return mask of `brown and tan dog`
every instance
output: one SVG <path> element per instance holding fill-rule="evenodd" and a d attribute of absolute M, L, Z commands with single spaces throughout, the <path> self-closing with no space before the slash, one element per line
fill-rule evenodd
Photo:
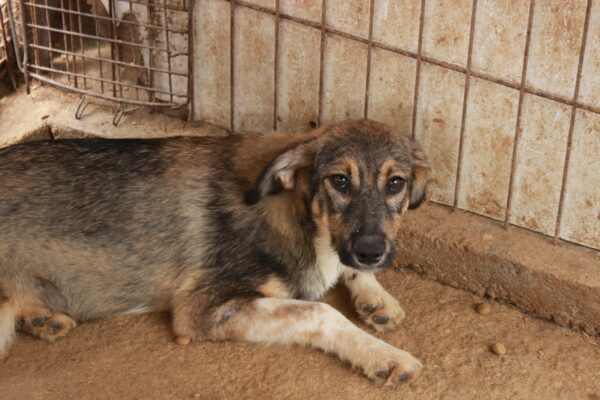
<path fill-rule="evenodd" d="M 425 195 L 428 168 L 416 144 L 408 138 L 393 135 L 387 127 L 372 121 L 362 120 L 333 125 L 303 134 L 252 134 L 224 137 L 187 137 L 152 140 L 114 140 L 92 139 L 29 143 L 0 150 L 0 353 L 5 351 L 17 328 L 50 341 L 63 336 L 78 323 L 119 314 L 167 310 L 172 313 L 173 329 L 179 344 L 195 340 L 244 340 L 254 342 L 309 345 L 333 353 L 363 371 L 366 376 L 393 384 L 418 373 L 422 364 L 409 354 L 361 330 L 330 306 L 316 301 L 341 277 L 349 289 L 360 317 L 377 331 L 395 326 L 404 316 L 404 311 L 376 280 L 373 270 L 393 264 L 396 248 L 396 235 L 403 212 L 419 205 Z"/>

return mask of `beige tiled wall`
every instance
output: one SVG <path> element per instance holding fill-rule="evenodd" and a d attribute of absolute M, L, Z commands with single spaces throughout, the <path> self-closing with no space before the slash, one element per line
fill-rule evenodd
<path fill-rule="evenodd" d="M 517 90 L 478 78 L 472 78 L 470 82 L 471 86 L 467 103 L 463 137 L 464 142 L 463 153 L 459 178 L 458 207 L 499 220 L 504 220 L 506 211 L 511 170 L 512 151 L 514 144 L 515 131 L 519 94 Z"/>
<path fill-rule="evenodd" d="M 430 200 L 544 234 L 600 249 L 600 2 L 587 0 L 251 0 L 245 1 L 197 0 L 194 29 L 194 117 L 235 131 L 276 129 L 295 132 L 340 119 L 368 117 L 385 122 L 399 134 L 412 136 L 421 143 L 432 169 Z"/>
<path fill-rule="evenodd" d="M 455 187 L 457 175 L 458 158 L 465 83 L 464 74 L 445 68 L 427 63 L 421 66 L 415 129 L 415 137 L 419 142 L 428 156 L 432 174 L 432 181 L 429 188 L 429 196 L 431 200 L 448 205 L 454 205 Z"/>

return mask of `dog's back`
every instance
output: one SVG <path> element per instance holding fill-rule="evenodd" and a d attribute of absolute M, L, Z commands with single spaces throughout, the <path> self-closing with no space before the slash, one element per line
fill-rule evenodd
<path fill-rule="evenodd" d="M 0 191 L 0 289 L 5 296 L 19 303 L 42 302 L 58 312 L 67 313 L 79 320 L 88 320 L 149 305 L 150 293 L 160 294 L 157 286 L 170 278 L 164 274 L 174 273 L 172 268 L 186 251 L 183 237 L 188 225 L 179 205 L 184 200 L 182 181 L 173 172 L 181 161 L 177 156 L 178 150 L 189 147 L 190 139 L 148 140 L 102 140 L 92 139 L 29 143 L 0 151 L 0 174 L 2 181 Z M 206 178 L 205 168 L 192 167 L 195 185 L 200 193 Z M 202 165 L 201 150 L 195 163 Z M 210 140 L 205 140 L 205 146 L 210 146 Z M 18 286 L 21 291 L 12 294 Z"/>
<path fill-rule="evenodd" d="M 89 139 L 33 142 L 0 150 L 0 297 L 5 315 L 21 316 L 22 310 L 41 305 L 58 313 L 66 314 L 80 322 L 128 312 L 134 313 L 169 309 L 175 291 L 189 275 L 216 268 L 224 269 L 233 291 L 243 291 L 244 282 L 251 287 L 242 270 L 227 269 L 227 264 L 238 258 L 249 268 L 254 268 L 251 258 L 269 258 L 260 252 L 259 238 L 265 235 L 256 219 L 261 209 L 243 207 L 243 198 L 264 166 L 276 153 L 289 144 L 301 140 L 300 135 L 272 136 L 250 134 L 242 136 L 223 138 L 199 137 L 134 140 Z M 9 336 L 13 318 L 0 314 L 0 336 Z M 251 239 L 252 248 L 239 238 Z"/>

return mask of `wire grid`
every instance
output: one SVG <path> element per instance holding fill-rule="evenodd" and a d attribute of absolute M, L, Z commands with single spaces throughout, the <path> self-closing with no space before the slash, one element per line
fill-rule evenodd
<path fill-rule="evenodd" d="M 0 63 L 0 67 L 6 64 L 8 60 L 7 47 L 8 49 L 8 40 L 7 36 L 8 28 L 7 30 L 8 23 L 8 19 L 5 20 L 4 15 L 2 11 L 3 6 L 0 6 Z"/>
<path fill-rule="evenodd" d="M 85 0 L 18 0 L 21 10 L 20 19 L 25 26 L 21 45 L 24 49 L 22 68 L 28 82 L 31 77 L 73 92 L 115 102 L 142 106 L 179 107 L 188 103 L 189 75 L 189 23 L 190 13 L 189 0 L 91 0 L 89 5 Z"/>
<path fill-rule="evenodd" d="M 7 72 L 13 87 L 13 88 L 17 89 L 17 84 L 16 75 L 14 69 L 14 56 L 12 44 L 12 39 L 8 9 L 10 3 L 0 0 L 0 77 L 4 77 Z"/>
<path fill-rule="evenodd" d="M 416 63 L 416 73 L 412 121 L 412 135 L 415 135 L 416 116 L 422 63 L 427 63 L 465 74 L 465 88 L 460 133 L 459 156 L 455 186 L 455 192 L 453 208 L 457 209 L 458 194 L 460 187 L 461 167 L 463 162 L 464 134 L 470 82 L 473 77 L 514 89 L 519 90 L 518 112 L 511 166 L 509 189 L 504 219 L 500 222 L 506 227 L 510 225 L 510 216 L 514 186 L 514 173 L 516 162 L 516 151 L 519 144 L 521 120 L 524 94 L 531 94 L 570 106 L 572 110 L 560 195 L 560 201 L 554 237 L 556 242 L 560 241 L 560 223 L 564 206 L 566 184 L 576 110 L 580 109 L 600 114 L 600 108 L 581 103 L 578 98 L 584 54 L 591 11 L 592 0 L 587 1 L 584 31 L 581 43 L 575 94 L 569 98 L 546 92 L 526 85 L 526 75 L 530 44 L 532 22 L 534 15 L 535 0 L 530 0 L 523 70 L 520 83 L 516 84 L 488 74 L 472 70 L 471 65 L 475 20 L 478 0 L 473 0 L 471 17 L 467 65 L 463 66 L 443 61 L 427 55 L 423 54 L 423 30 L 427 0 L 421 0 L 421 9 L 417 52 L 409 51 L 373 40 L 374 0 L 370 0 L 368 38 L 341 31 L 332 27 L 327 24 L 327 8 L 328 0 L 322 0 L 321 22 L 317 22 L 280 12 L 280 0 L 276 0 L 274 9 L 241 0 L 224 0 L 231 4 L 230 30 L 234 33 L 235 25 L 235 7 L 242 7 L 272 15 L 276 18 L 275 33 L 275 50 L 273 128 L 278 129 L 277 107 L 278 97 L 277 92 L 279 53 L 279 26 L 282 19 L 321 30 L 321 36 L 318 122 L 320 126 L 323 121 L 323 70 L 326 37 L 334 35 L 367 44 L 367 73 L 365 97 L 364 118 L 368 115 L 371 56 L 373 48 L 378 48 L 415 59 Z M 234 104 L 235 84 L 234 74 L 235 56 L 234 49 L 236 45 L 232 33 L 230 45 L 231 74 L 230 79 L 230 95 L 231 107 L 230 126 L 225 128 L 234 131 L 236 117 Z M 486 218 L 496 222 L 497 220 L 481 215 Z M 474 212 L 463 210 L 470 213 Z"/>
<path fill-rule="evenodd" d="M 9 54 L 8 51 L 9 46 L 10 34 L 8 16 L 4 9 L 8 4 L 0 2 L 0 66 L 5 65 L 8 61 Z"/>

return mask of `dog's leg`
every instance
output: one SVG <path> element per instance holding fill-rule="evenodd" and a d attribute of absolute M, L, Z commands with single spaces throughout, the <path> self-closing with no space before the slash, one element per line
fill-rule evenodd
<path fill-rule="evenodd" d="M 385 290 L 377 280 L 373 272 L 365 272 L 350 268 L 344 268 L 343 275 L 344 282 L 349 290 L 357 312 L 366 324 L 379 331 L 390 329 L 398 325 L 405 318 L 405 313 L 396 299 Z"/>
<path fill-rule="evenodd" d="M 0 299 L 0 359 L 2 359 L 8 347 L 12 341 L 14 337 L 15 331 L 15 311 L 13 306 L 8 300 L 4 299 L 5 300 Z M 1 298 L 1 292 L 0 295 Z"/>
<path fill-rule="evenodd" d="M 68 316 L 63 314 L 54 313 L 46 309 L 37 307 L 34 307 L 23 310 L 20 314 L 20 329 L 40 338 L 51 342 L 66 335 L 69 331 L 76 327 L 76 322 Z"/>
<path fill-rule="evenodd" d="M 407 380 L 418 373 L 422 367 L 421 363 L 409 353 L 387 343 L 358 328 L 332 307 L 324 303 L 288 299 L 261 298 L 242 302 L 230 302 L 217 308 L 212 317 L 212 326 L 206 331 L 208 340 L 238 340 L 274 344 L 295 344 L 308 345 L 334 354 L 358 368 L 371 379 L 380 379 L 389 384 Z"/>

